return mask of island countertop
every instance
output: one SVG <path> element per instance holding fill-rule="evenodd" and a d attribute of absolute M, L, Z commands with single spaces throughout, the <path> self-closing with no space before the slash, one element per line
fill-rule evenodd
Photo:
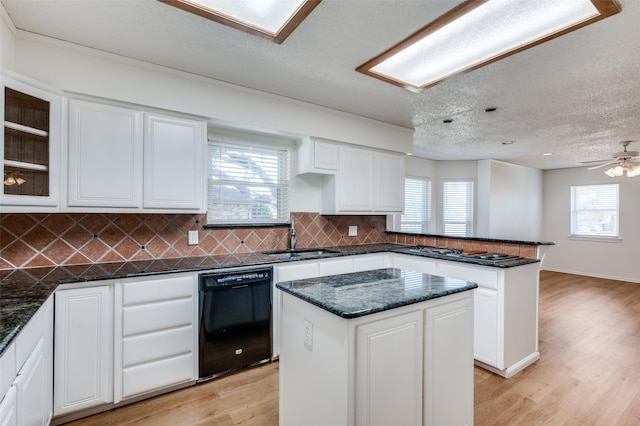
<path fill-rule="evenodd" d="M 285 292 L 308 302 L 343 318 L 354 318 L 403 306 L 474 289 L 477 284 L 462 280 L 420 273 L 415 271 L 392 268 L 374 270 L 291 281 L 277 282 L 276 287 Z"/>

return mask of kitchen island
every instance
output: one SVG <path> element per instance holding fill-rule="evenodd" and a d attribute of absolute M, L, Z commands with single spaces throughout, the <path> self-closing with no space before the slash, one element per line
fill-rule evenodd
<path fill-rule="evenodd" d="M 477 285 L 466 281 L 393 268 L 375 270 L 277 283 L 277 288 L 283 291 L 282 303 L 280 363 L 280 425 L 305 425 L 471 425 L 473 421 L 473 290 Z"/>

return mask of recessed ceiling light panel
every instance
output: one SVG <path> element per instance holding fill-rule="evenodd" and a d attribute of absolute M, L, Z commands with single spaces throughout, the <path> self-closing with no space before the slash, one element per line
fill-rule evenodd
<path fill-rule="evenodd" d="M 545 0 L 525 1 L 503 0 L 468 0 L 390 49 L 357 68 L 358 71 L 388 82 L 413 90 L 428 87 L 456 74 L 474 69 L 554 38 L 619 12 L 620 8 L 614 0 Z"/>
<path fill-rule="evenodd" d="M 267 38 L 277 43 L 281 43 L 311 12 L 322 0 L 159 0 L 159 1 L 237 29 Z"/>

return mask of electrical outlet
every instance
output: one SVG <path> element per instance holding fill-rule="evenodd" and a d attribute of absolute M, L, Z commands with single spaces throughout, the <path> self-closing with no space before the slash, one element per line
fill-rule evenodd
<path fill-rule="evenodd" d="M 348 236 L 357 236 L 357 226 L 349 226 L 348 229 Z"/>
<path fill-rule="evenodd" d="M 304 320 L 304 346 L 311 350 L 312 350 L 313 344 L 313 324 L 307 320 Z"/>
<path fill-rule="evenodd" d="M 196 230 L 189 230 L 188 233 L 188 245 L 197 245 L 198 243 L 198 231 Z"/>

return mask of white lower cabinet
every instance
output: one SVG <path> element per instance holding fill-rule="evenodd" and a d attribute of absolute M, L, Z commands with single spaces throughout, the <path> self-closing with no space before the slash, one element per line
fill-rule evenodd
<path fill-rule="evenodd" d="M 37 426 L 43 426 L 48 425 L 52 417 L 52 409 L 53 391 L 52 387 L 53 365 L 53 303 L 50 297 L 40 308 L 18 335 L 14 344 L 10 345 L 0 360 L 0 372 L 4 375 L 0 379 L 1 390 L 0 397 L 0 425 Z M 12 385 L 7 386 L 10 380 Z"/>
<path fill-rule="evenodd" d="M 473 424 L 473 292 L 468 291 L 352 319 L 345 319 L 283 292 L 280 378 L 280 426 L 288 426 L 421 425 L 429 426 Z M 304 342 L 305 329 L 312 328 L 311 344 Z"/>
<path fill-rule="evenodd" d="M 103 281 L 104 285 L 60 290 L 56 291 L 54 402 L 54 414 L 60 417 L 84 411 L 90 413 L 135 397 L 139 397 L 184 383 L 195 382 L 197 375 L 197 306 L 196 274 L 186 273 L 108 281 Z"/>
<path fill-rule="evenodd" d="M 474 355 L 477 365 L 504 377 L 510 377 L 522 370 L 540 358 L 538 347 L 538 302 L 539 280 L 539 263 L 525 265 L 509 268 L 496 268 L 464 264 L 457 262 L 438 261 L 438 275 L 461 279 L 477 283 L 479 287 L 475 289 L 474 310 Z"/>
<path fill-rule="evenodd" d="M 195 275 L 190 273 L 149 278 L 124 280 L 116 289 L 115 376 L 115 402 L 184 383 L 193 382 L 197 379 L 197 316 L 198 308 Z"/>
<path fill-rule="evenodd" d="M 54 400 L 54 415 L 61 415 L 113 402 L 113 285 L 63 290 L 55 292 L 55 339 Z"/>

